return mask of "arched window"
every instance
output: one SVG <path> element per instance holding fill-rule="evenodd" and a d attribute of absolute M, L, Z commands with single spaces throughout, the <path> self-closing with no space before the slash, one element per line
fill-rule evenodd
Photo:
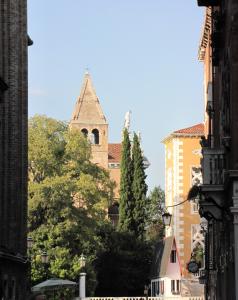
<path fill-rule="evenodd" d="M 99 133 L 98 129 L 93 129 L 92 132 L 92 144 L 99 144 Z"/>
<path fill-rule="evenodd" d="M 87 138 L 88 134 L 88 130 L 85 128 L 84 127 L 81 131 L 86 138 Z"/>

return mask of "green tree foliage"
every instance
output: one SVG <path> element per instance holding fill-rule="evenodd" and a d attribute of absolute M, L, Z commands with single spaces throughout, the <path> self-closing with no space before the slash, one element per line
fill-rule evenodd
<path fill-rule="evenodd" d="M 191 255 L 191 259 L 195 260 L 198 263 L 199 267 L 203 267 L 204 261 L 204 250 L 202 246 L 203 245 L 197 244 L 193 250 L 192 254 Z"/>
<path fill-rule="evenodd" d="M 146 220 L 146 201 L 147 185 L 145 181 L 146 177 L 144 169 L 143 157 L 138 136 L 134 134 L 133 142 L 132 155 L 132 179 L 133 177 L 132 184 L 132 190 L 134 205 L 132 212 L 133 218 L 133 230 L 136 236 L 142 239 L 144 236 Z"/>
<path fill-rule="evenodd" d="M 132 192 L 132 174 L 131 151 L 131 147 L 128 130 L 125 128 L 123 132 L 122 152 L 121 161 L 121 165 L 120 188 L 120 195 L 119 218 L 119 229 L 122 231 L 133 230 L 133 214 L 134 204 Z"/>
<path fill-rule="evenodd" d="M 164 209 L 165 200 L 165 196 L 164 192 L 159 185 L 158 187 L 154 187 L 154 189 L 152 190 L 147 198 L 146 211 L 146 238 L 155 242 L 163 238 L 164 234 L 164 225 L 162 221 L 162 216 Z"/>
<path fill-rule="evenodd" d="M 90 144 L 79 131 L 68 130 L 67 124 L 44 116 L 35 116 L 29 120 L 29 191 L 28 220 L 29 234 L 34 240 L 34 245 L 31 250 L 32 266 L 32 278 L 33 284 L 50 277 L 57 277 L 78 280 L 80 268 L 79 263 L 79 257 L 83 252 L 87 258 L 87 279 L 88 295 L 92 295 L 96 285 L 96 275 L 92 263 L 96 256 L 96 249 L 100 247 L 98 238 L 95 233 L 95 228 L 105 219 L 106 209 L 111 202 L 112 198 L 113 183 L 110 181 L 108 173 L 90 162 Z M 41 263 L 40 254 L 45 249 L 49 255 L 49 263 L 46 269 Z"/>
<path fill-rule="evenodd" d="M 95 263 L 98 276 L 97 278 L 98 284 L 96 291 L 96 296 L 139 296 L 143 295 L 144 285 L 148 284 L 152 253 L 152 248 L 150 243 L 137 239 L 133 233 L 117 231 L 109 225 L 108 225 L 101 228 L 99 232 L 99 236 L 103 242 L 103 246 L 99 252 Z"/>

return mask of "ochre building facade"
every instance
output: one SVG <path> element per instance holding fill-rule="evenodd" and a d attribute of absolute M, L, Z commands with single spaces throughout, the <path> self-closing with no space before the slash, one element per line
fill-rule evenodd
<path fill-rule="evenodd" d="M 191 127 L 175 131 L 163 140 L 165 147 L 165 206 L 170 208 L 167 209 L 172 215 L 171 226 L 166 227 L 166 236 L 175 236 L 179 254 L 183 277 L 192 278 L 192 275 L 188 272 L 186 267 L 191 258 L 191 254 L 196 247 L 204 247 L 204 239 L 201 233 L 200 222 L 200 218 L 197 205 L 193 202 L 186 201 L 191 186 L 201 184 L 201 165 L 200 167 L 201 151 L 200 140 L 202 135 L 204 134 L 204 124 L 199 124 Z M 175 206 L 183 201 L 183 204 Z"/>

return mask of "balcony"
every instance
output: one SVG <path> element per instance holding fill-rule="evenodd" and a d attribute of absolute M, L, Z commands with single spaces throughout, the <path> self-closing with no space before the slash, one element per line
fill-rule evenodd
<path fill-rule="evenodd" d="M 226 166 L 225 154 L 223 149 L 219 149 L 203 148 L 202 168 L 203 178 L 203 185 L 223 185 L 224 183 L 224 174 Z"/>
<path fill-rule="evenodd" d="M 203 147 L 202 154 L 203 152 L 203 157 L 201 163 L 202 165 L 203 183 L 200 188 L 201 188 L 201 196 L 199 202 L 199 211 L 200 215 L 208 220 L 213 219 L 220 221 L 222 220 L 222 213 L 224 206 L 225 201 L 224 188 L 224 178 L 226 167 L 226 163 L 225 154 L 223 149 Z"/>

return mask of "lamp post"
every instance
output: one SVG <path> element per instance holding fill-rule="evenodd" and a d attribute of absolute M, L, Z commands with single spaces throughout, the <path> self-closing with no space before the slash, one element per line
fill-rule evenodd
<path fill-rule="evenodd" d="M 86 297 L 86 273 L 84 272 L 80 272 L 79 283 L 79 298 L 80 300 Z M 86 258 L 82 253 L 79 260 L 80 266 L 80 270 L 84 268 L 86 264 Z"/>
<path fill-rule="evenodd" d="M 31 263 L 32 265 L 31 256 L 31 251 L 34 241 L 32 237 L 28 236 L 27 239 L 27 250 L 28 264 L 28 268 L 27 272 L 28 276 L 28 291 L 30 295 L 31 289 Z"/>
<path fill-rule="evenodd" d="M 34 241 L 32 237 L 28 236 L 27 239 L 27 247 L 28 265 L 28 281 L 29 295 L 31 292 L 31 268 L 33 259 L 35 259 L 35 257 L 33 254 L 32 248 L 34 243 Z M 42 251 L 40 257 L 41 255 L 41 261 L 44 267 L 44 272 L 46 276 L 47 274 L 47 270 L 46 270 L 48 262 L 49 262 L 49 256 L 47 252 L 46 251 Z"/>
<path fill-rule="evenodd" d="M 162 219 L 165 226 L 170 226 L 172 215 L 168 212 L 166 212 L 162 214 Z"/>
<path fill-rule="evenodd" d="M 32 247 L 34 242 L 32 237 L 28 236 L 30 237 L 27 237 L 27 248 L 29 251 Z"/>
<path fill-rule="evenodd" d="M 44 265 L 46 265 L 49 261 L 49 257 L 47 252 L 45 251 L 44 250 L 41 254 L 41 260 Z"/>
<path fill-rule="evenodd" d="M 43 265 L 44 273 L 44 274 L 46 277 L 47 280 L 47 272 L 48 274 L 47 270 L 47 266 L 49 261 L 49 256 L 47 252 L 48 251 L 42 251 L 41 254 L 41 261 Z"/>

